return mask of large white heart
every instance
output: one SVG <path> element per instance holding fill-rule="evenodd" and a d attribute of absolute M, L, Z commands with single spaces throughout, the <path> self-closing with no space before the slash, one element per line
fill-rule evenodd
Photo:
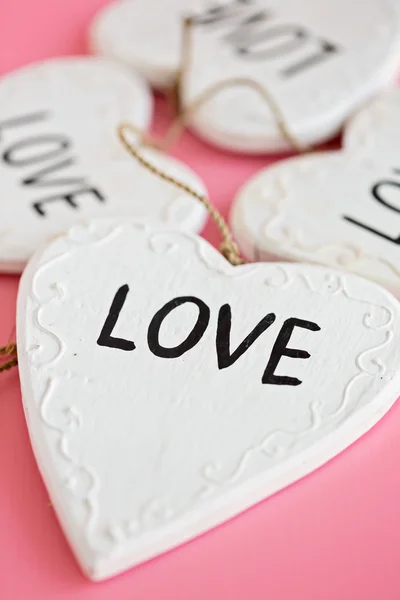
<path fill-rule="evenodd" d="M 233 267 L 204 240 L 185 232 L 131 222 L 104 221 L 73 229 L 34 257 L 22 277 L 18 301 L 18 348 L 23 401 L 34 452 L 57 514 L 81 566 L 91 579 L 103 579 L 167 550 L 223 522 L 323 464 L 363 434 L 385 414 L 400 392 L 400 305 L 386 290 L 362 278 L 314 266 L 276 263 Z"/>
<path fill-rule="evenodd" d="M 202 205 L 147 172 L 130 158 L 120 144 L 116 131 L 120 122 L 129 121 L 142 130 L 148 128 L 152 111 L 152 99 L 148 88 L 141 78 L 130 73 L 117 64 L 105 59 L 77 57 L 51 60 L 25 68 L 4 77 L 0 83 L 0 270 L 19 272 L 37 247 L 80 221 L 96 217 L 114 217 L 122 215 L 151 218 L 198 231 L 202 228 L 206 215 Z M 191 170 L 178 161 L 150 152 L 151 160 L 165 171 L 204 193 L 204 186 Z"/>
<path fill-rule="evenodd" d="M 245 255 L 252 260 L 265 260 L 272 256 L 290 260 L 309 261 L 337 268 L 344 268 L 377 281 L 399 296 L 400 292 L 400 164 L 399 155 L 400 133 L 400 90 L 394 90 L 367 106 L 350 121 L 345 133 L 344 151 L 316 153 L 283 161 L 257 174 L 240 190 L 233 204 L 230 219 L 237 239 Z"/>
<path fill-rule="evenodd" d="M 335 135 L 351 112 L 362 102 L 379 91 L 392 80 L 399 64 L 400 42 L 400 10 L 396 0 L 352 0 L 351 5 L 345 0 L 225 0 L 218 2 L 207 0 L 163 0 L 162 9 L 158 0 L 122 0 L 105 7 L 96 18 L 90 31 L 91 45 L 95 51 L 119 60 L 140 72 L 156 87 L 164 87 L 172 82 L 180 65 L 182 18 L 186 16 L 194 16 L 193 41 L 188 71 L 184 81 L 184 102 L 189 105 L 205 90 L 220 81 L 235 77 L 246 77 L 258 82 L 271 93 L 281 110 L 290 130 L 301 144 L 315 144 Z M 288 144 L 264 100 L 252 89 L 238 86 L 220 93 L 192 116 L 191 124 L 197 133 L 209 141 L 227 149 L 250 153 L 286 149 Z"/>

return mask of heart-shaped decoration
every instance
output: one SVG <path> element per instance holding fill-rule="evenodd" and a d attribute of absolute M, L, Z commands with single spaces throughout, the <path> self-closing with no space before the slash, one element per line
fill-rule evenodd
<path fill-rule="evenodd" d="M 117 139 L 117 126 L 126 120 L 142 130 L 147 128 L 151 118 L 152 100 L 148 87 L 142 80 L 117 64 L 104 59 L 76 57 L 51 60 L 25 68 L 4 77 L 0 83 L 0 271 L 20 272 L 32 254 L 40 245 L 79 222 L 95 217 L 114 217 L 122 215 L 151 218 L 198 231 L 202 228 L 206 217 L 205 209 L 190 197 L 158 179 L 133 162 Z M 197 176 L 183 164 L 159 153 L 147 152 L 148 156 L 162 169 L 204 193 L 204 186 Z"/>
<path fill-rule="evenodd" d="M 182 20 L 191 10 L 205 3 L 199 0 L 164 0 L 162 6 L 158 0 L 143 1 L 117 0 L 109 3 L 102 7 L 93 20 L 88 33 L 88 42 L 93 53 L 109 57 L 131 67 L 133 71 L 141 74 L 156 89 L 163 90 L 173 84 L 180 65 Z"/>
<path fill-rule="evenodd" d="M 74 229 L 33 257 L 22 278 L 18 302 L 18 349 L 23 401 L 35 455 L 57 514 L 82 568 L 92 580 L 108 577 L 182 543 L 237 514 L 317 468 L 362 435 L 384 415 L 400 391 L 400 304 L 386 290 L 363 278 L 315 266 L 292 264 L 262 264 L 233 267 L 205 241 L 187 232 L 133 222 L 105 221 Z"/>
<path fill-rule="evenodd" d="M 316 153 L 283 161 L 259 173 L 248 182 L 238 194 L 231 211 L 231 224 L 243 252 L 251 260 L 266 260 L 272 256 L 290 260 L 314 262 L 351 271 L 377 281 L 399 296 L 400 292 L 400 163 L 397 159 L 400 140 L 400 91 L 396 90 L 383 96 L 360 111 L 349 123 L 345 133 L 344 148 L 341 152 Z"/>
<path fill-rule="evenodd" d="M 335 135 L 351 112 L 372 95 L 382 90 L 394 77 L 399 64 L 400 42 L 400 9 L 395 0 L 353 0 L 350 10 L 348 2 L 333 0 L 229 0 L 215 3 L 207 0 L 164 0 L 161 11 L 159 0 L 127 0 L 112 3 L 102 10 L 94 21 L 90 34 L 91 44 L 95 51 L 119 60 L 141 73 L 157 88 L 171 84 L 181 64 L 182 18 L 191 16 L 194 24 L 188 68 L 183 84 L 185 104 L 190 105 L 206 90 L 223 80 L 244 77 L 259 83 L 269 91 L 283 114 L 290 131 L 301 145 L 315 144 Z M 249 153 L 286 149 L 288 144 L 263 98 L 249 87 L 235 86 L 220 92 L 192 115 L 190 123 L 199 135 L 211 142 L 226 149 Z"/>

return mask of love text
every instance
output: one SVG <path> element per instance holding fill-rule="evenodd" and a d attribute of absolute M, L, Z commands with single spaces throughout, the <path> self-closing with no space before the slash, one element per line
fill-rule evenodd
<path fill-rule="evenodd" d="M 30 129 L 34 125 L 48 121 L 52 117 L 46 112 L 36 112 L 8 119 L 0 123 L 0 152 L 1 160 L 7 168 L 21 172 L 20 185 L 35 197 L 29 204 L 37 216 L 44 217 L 49 215 L 51 205 L 57 202 L 63 202 L 73 209 L 79 209 L 79 202 L 87 202 L 89 197 L 97 202 L 104 202 L 105 198 L 99 190 L 88 182 L 84 176 L 71 173 L 71 168 L 76 167 L 78 161 L 72 152 L 72 143 L 66 135 L 57 133 L 45 134 L 31 134 Z"/>
<path fill-rule="evenodd" d="M 382 180 L 373 185 L 371 189 L 371 192 L 373 199 L 385 208 L 382 210 L 393 211 L 388 213 L 388 217 L 390 221 L 389 214 L 392 218 L 396 214 L 400 214 L 400 204 L 396 206 L 394 203 L 387 198 L 387 194 L 396 191 L 400 199 L 400 169 L 394 169 L 393 172 L 397 177 L 396 179 L 390 179 Z M 394 237 L 374 227 L 372 223 L 362 222 L 350 216 L 344 216 L 343 218 L 347 221 L 377 236 L 395 244 L 400 245 L 400 235 Z"/>
<path fill-rule="evenodd" d="M 215 4 L 201 13 L 192 16 L 192 22 L 210 33 L 216 31 L 220 37 L 221 41 L 229 45 L 236 56 L 244 60 L 255 61 L 270 61 L 276 64 L 276 74 L 284 79 L 291 78 L 320 64 L 328 59 L 332 59 L 339 51 L 338 45 L 329 40 L 314 34 L 303 25 L 289 22 L 281 19 L 273 12 L 260 7 L 255 0 L 232 0 L 227 3 Z"/>
<path fill-rule="evenodd" d="M 210 309 L 205 302 L 195 296 L 181 296 L 173 299 L 164 305 L 152 318 L 148 327 L 147 342 L 149 349 L 155 356 L 166 359 L 174 359 L 179 358 L 198 344 L 206 331 L 210 320 Z M 295 328 L 301 328 L 313 332 L 320 331 L 320 327 L 314 322 L 292 317 L 285 320 L 277 336 L 261 380 L 262 384 L 297 386 L 303 383 L 298 378 L 285 375 L 277 375 L 275 372 L 282 357 L 288 357 L 294 359 L 310 359 L 310 355 L 306 350 L 288 347 L 291 336 Z M 224 304 L 219 310 L 215 343 L 218 369 L 225 369 L 233 365 L 276 320 L 276 315 L 272 313 L 267 314 L 245 338 L 235 350 L 231 349 L 230 339 L 232 318 L 232 312 L 229 304 Z M 198 319 L 183 342 L 173 347 L 164 347 L 160 341 L 160 332 L 161 326 L 171 312 L 181 306 L 188 303 L 194 304 L 198 310 Z M 135 350 L 136 346 L 134 341 L 112 336 L 116 324 L 129 292 L 129 286 L 125 285 L 119 288 L 112 302 L 109 312 L 97 341 L 98 345 L 130 352 Z"/>

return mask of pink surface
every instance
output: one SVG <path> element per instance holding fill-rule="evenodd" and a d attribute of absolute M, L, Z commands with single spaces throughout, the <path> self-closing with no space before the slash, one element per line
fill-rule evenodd
<path fill-rule="evenodd" d="M 82 576 L 59 527 L 34 461 L 23 416 L 17 369 L 0 377 L 0 599 L 5 600 L 168 600 L 268 600 L 398 600 L 400 596 L 399 552 L 400 520 L 397 513 L 400 505 L 400 403 L 364 438 L 323 468 L 225 525 L 178 549 L 105 583 L 92 584 Z M 85 52 L 85 28 L 92 16 L 106 0 L 11 0 L 0 0 L 0 75 L 32 61 L 63 54 Z M 175 154 L 184 159 L 205 179 L 214 201 L 225 213 L 236 190 L 249 176 L 270 161 L 265 158 L 250 159 L 221 153 L 186 135 L 178 145 Z M 18 281 L 16 277 L 0 276 L 0 341 L 6 341 L 13 328 Z M 167 110 L 161 99 L 157 104 L 156 131 L 162 133 L 167 123 Z M 204 235 L 214 243 L 217 239 L 215 229 L 209 224 Z"/>

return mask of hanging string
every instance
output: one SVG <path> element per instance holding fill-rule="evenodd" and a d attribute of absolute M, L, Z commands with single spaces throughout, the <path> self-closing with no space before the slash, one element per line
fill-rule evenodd
<path fill-rule="evenodd" d="M 244 262 L 240 256 L 238 247 L 233 238 L 232 233 L 226 221 L 220 213 L 207 198 L 186 184 L 169 175 L 157 167 L 143 156 L 142 152 L 127 140 L 126 131 L 137 134 L 137 129 L 129 124 L 121 124 L 118 129 L 119 138 L 127 151 L 145 168 L 158 177 L 195 198 L 203 204 L 219 229 L 222 239 L 220 246 L 220 251 L 227 260 L 234 266 L 241 264 Z"/>
<path fill-rule="evenodd" d="M 277 125 L 282 135 L 289 145 L 294 148 L 297 152 L 302 153 L 307 152 L 308 148 L 300 143 L 290 131 L 287 123 L 279 106 L 267 89 L 255 80 L 245 77 L 238 77 L 220 81 L 208 88 L 202 93 L 177 116 L 158 147 L 165 152 L 170 149 L 172 145 L 185 129 L 190 117 L 206 104 L 217 96 L 221 92 L 230 88 L 245 87 L 251 88 L 263 99 L 273 115 Z"/>
<path fill-rule="evenodd" d="M 168 129 L 166 134 L 160 140 L 142 131 L 131 124 L 130 129 L 140 136 L 141 140 L 146 146 L 157 149 L 164 152 L 168 152 L 171 148 L 173 144 L 185 130 L 190 117 L 206 104 L 213 99 L 221 92 L 232 87 L 247 87 L 252 89 L 259 94 L 273 114 L 278 127 L 282 135 L 291 147 L 293 147 L 297 152 L 302 153 L 309 151 L 308 147 L 302 145 L 293 135 L 290 131 L 287 123 L 278 105 L 268 90 L 254 80 L 244 77 L 239 77 L 221 81 L 208 88 L 202 93 L 176 117 Z"/>
<path fill-rule="evenodd" d="M 190 65 L 192 53 L 191 35 L 194 21 L 190 18 L 183 19 L 182 38 L 181 64 L 174 83 L 168 94 L 176 116 L 162 139 L 157 139 L 130 124 L 131 130 L 141 137 L 142 142 L 147 146 L 166 152 L 170 150 L 173 144 L 180 136 L 186 128 L 191 116 L 209 102 L 217 97 L 219 93 L 231 88 L 244 87 L 250 88 L 259 95 L 271 112 L 282 136 L 290 146 L 300 153 L 308 152 L 310 148 L 300 143 L 290 130 L 283 113 L 270 91 L 258 82 L 248 77 L 239 77 L 231 78 L 217 82 L 205 90 L 196 98 L 184 108 L 183 98 L 186 78 Z"/>
<path fill-rule="evenodd" d="M 180 50 L 181 63 L 174 82 L 168 93 L 170 104 L 172 104 L 173 113 L 175 117 L 180 115 L 184 109 L 182 103 L 184 84 L 184 80 L 190 64 L 191 58 L 191 36 L 193 23 L 191 18 L 184 18 L 183 22 L 181 40 L 181 52 Z"/>
<path fill-rule="evenodd" d="M 291 132 L 284 116 L 278 104 L 272 95 L 263 85 L 248 77 L 239 77 L 223 80 L 211 86 L 204 91 L 191 103 L 184 108 L 183 103 L 185 80 L 190 66 L 192 55 L 192 36 L 193 20 L 187 17 L 183 22 L 182 35 L 181 64 L 173 87 L 171 91 L 176 117 L 164 136 L 161 140 L 157 140 L 130 124 L 123 124 L 119 126 L 118 131 L 119 138 L 129 153 L 145 168 L 158 177 L 190 195 L 202 203 L 219 229 L 222 239 L 220 250 L 224 257 L 233 265 L 240 265 L 244 262 L 240 255 L 238 247 L 227 223 L 220 213 L 207 198 L 190 187 L 164 172 L 145 158 L 139 149 L 133 146 L 126 137 L 126 130 L 140 136 L 140 142 L 146 146 L 156 148 L 164 152 L 169 150 L 171 146 L 185 129 L 191 116 L 222 92 L 233 87 L 246 87 L 255 91 L 263 100 L 272 113 L 282 135 L 287 142 L 300 153 L 305 152 L 309 149 L 302 145 Z M 0 347 L 0 374 L 18 365 L 16 343 L 9 343 L 5 346 Z"/>
<path fill-rule="evenodd" d="M 206 104 L 217 96 L 221 92 L 231 88 L 240 87 L 246 87 L 255 91 L 263 100 L 272 113 L 280 132 L 289 145 L 300 153 L 306 152 L 309 148 L 299 142 L 291 132 L 281 109 L 271 93 L 260 83 L 248 77 L 236 77 L 220 81 L 212 85 L 203 92 L 185 108 L 183 99 L 187 74 L 191 63 L 192 53 L 192 40 L 193 20 L 185 17 L 182 28 L 181 63 L 172 91 L 173 103 L 176 117 L 158 148 L 167 151 L 184 130 L 190 117 Z"/>
<path fill-rule="evenodd" d="M 203 204 L 219 229 L 222 239 L 220 246 L 220 251 L 225 258 L 234 266 L 245 263 L 240 256 L 238 247 L 234 239 L 231 231 L 227 223 L 221 214 L 204 195 L 199 193 L 186 184 L 169 175 L 157 167 L 144 157 L 139 149 L 133 146 L 126 137 L 126 130 L 136 135 L 139 133 L 141 141 L 143 140 L 143 134 L 137 128 L 130 124 L 121 124 L 118 129 L 119 138 L 126 149 L 142 166 L 158 177 L 195 198 Z M 0 373 L 9 370 L 18 364 L 17 351 L 17 347 L 15 343 L 10 342 L 6 346 L 0 347 Z M 1 362 L 2 357 L 9 360 Z"/>
<path fill-rule="evenodd" d="M 10 343 L 4 347 L 0 347 L 0 373 L 7 371 L 14 367 L 18 365 L 17 352 L 17 347 L 15 343 Z"/>
<path fill-rule="evenodd" d="M 220 251 L 231 264 L 238 265 L 244 262 L 240 256 L 238 248 L 227 223 L 220 213 L 207 198 L 185 184 L 161 170 L 144 157 L 140 149 L 129 142 L 126 136 L 127 131 L 139 136 L 140 144 L 166 152 L 186 127 L 189 117 L 222 91 L 234 87 L 243 86 L 251 88 L 260 95 L 273 114 L 280 131 L 289 144 L 301 152 L 306 151 L 291 133 L 282 112 L 270 92 L 257 82 L 248 77 L 239 77 L 221 81 L 209 87 L 189 105 L 182 110 L 182 101 L 186 75 L 190 64 L 192 47 L 191 38 L 193 23 L 188 17 L 183 24 L 181 65 L 174 87 L 174 97 L 180 112 L 161 141 L 143 132 L 131 124 L 121 124 L 118 129 L 119 138 L 126 149 L 141 165 L 155 175 L 192 196 L 203 204 L 216 224 L 222 236 Z"/>

